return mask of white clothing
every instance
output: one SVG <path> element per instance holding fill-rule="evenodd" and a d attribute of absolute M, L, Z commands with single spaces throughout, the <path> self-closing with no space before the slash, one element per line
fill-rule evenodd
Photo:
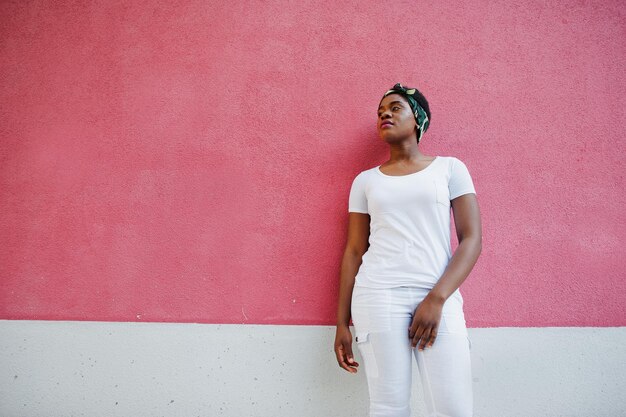
<path fill-rule="evenodd" d="M 413 354 L 416 359 L 428 417 L 471 417 L 473 410 L 473 395 L 469 339 L 461 304 L 457 298 L 449 297 L 444 304 L 436 339 L 432 346 L 421 351 L 412 348 L 408 333 L 415 309 L 430 290 L 414 287 L 398 287 L 383 289 L 375 289 L 364 287 L 354 287 L 352 298 L 351 311 L 355 332 L 357 348 L 362 358 L 370 396 L 369 417 L 410 417 L 410 408 L 412 360 Z"/>
<path fill-rule="evenodd" d="M 465 163 L 454 157 L 437 156 L 427 167 L 415 173 L 401 176 L 392 176 L 382 173 L 379 166 L 363 171 L 357 175 L 352 184 L 349 197 L 349 212 L 366 213 L 370 215 L 370 227 L 369 248 L 363 256 L 355 281 L 355 286 L 374 288 L 388 288 L 406 286 L 432 288 L 442 275 L 452 255 L 450 243 L 450 201 L 464 194 L 475 193 L 473 182 Z"/>
<path fill-rule="evenodd" d="M 416 308 L 441 277 L 452 256 L 450 241 L 450 201 L 464 194 L 475 193 L 473 182 L 465 164 L 455 157 L 437 156 L 427 167 L 415 173 L 402 176 L 385 175 L 378 166 L 359 173 L 353 181 L 349 198 L 349 211 L 370 214 L 369 248 L 363 256 L 355 281 L 351 303 L 351 314 L 355 330 L 357 347 L 363 359 L 370 397 L 370 417 L 406 417 L 410 416 L 411 362 L 414 353 L 422 382 L 429 417 L 464 417 L 472 415 L 472 385 L 468 335 L 463 310 L 463 300 L 458 288 L 444 303 L 437 336 L 433 346 L 422 351 L 412 350 L 409 329 Z"/>

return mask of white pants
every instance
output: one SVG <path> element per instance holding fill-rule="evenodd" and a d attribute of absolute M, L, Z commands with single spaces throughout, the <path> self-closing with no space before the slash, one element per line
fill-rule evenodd
<path fill-rule="evenodd" d="M 457 290 L 444 304 L 436 340 L 432 346 L 422 351 L 412 348 L 408 334 L 415 309 L 428 293 L 428 289 L 401 287 L 385 289 L 376 289 L 354 286 L 351 308 L 352 320 L 355 328 L 356 344 L 363 360 L 370 398 L 370 417 L 410 417 L 410 405 L 412 358 L 415 355 L 424 392 L 428 417 L 472 417 L 473 399 L 469 339 L 462 307 L 464 301 Z"/>

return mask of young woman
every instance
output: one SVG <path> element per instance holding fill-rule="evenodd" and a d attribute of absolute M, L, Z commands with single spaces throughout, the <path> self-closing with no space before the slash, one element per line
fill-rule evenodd
<path fill-rule="evenodd" d="M 364 363 L 370 398 L 370 417 L 410 417 L 410 403 L 412 356 L 416 358 L 429 417 L 459 417 L 472 416 L 473 398 L 470 359 L 470 344 L 463 311 L 463 301 L 459 287 L 471 271 L 481 252 L 481 222 L 473 181 L 464 163 L 452 156 L 428 156 L 421 153 L 418 145 L 427 129 L 431 118 L 428 102 L 417 89 L 404 87 L 399 83 L 384 94 L 378 109 L 378 134 L 390 146 L 390 159 L 383 164 L 359 173 L 353 181 L 349 198 L 349 225 L 346 249 L 342 260 L 336 335 L 334 347 L 339 367 L 356 374 L 359 365 L 354 359 L 349 325 L 351 317 L 354 325 L 356 343 Z M 459 244 L 452 256 L 450 243 L 450 208 L 452 208 Z"/>

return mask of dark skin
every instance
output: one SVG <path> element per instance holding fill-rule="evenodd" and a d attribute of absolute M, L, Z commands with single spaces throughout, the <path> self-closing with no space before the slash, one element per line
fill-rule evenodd
<path fill-rule="evenodd" d="M 475 194 L 466 194 L 450 200 L 459 244 L 444 272 L 436 284 L 415 310 L 408 334 L 412 347 L 421 350 L 432 346 L 435 342 L 444 303 L 462 284 L 473 268 L 481 252 L 482 230 L 479 208 Z M 378 131 L 380 138 L 390 145 L 390 159 L 380 166 L 382 172 L 388 175 L 408 175 L 425 169 L 436 157 L 421 154 L 417 141 L 417 124 L 407 100 L 403 96 L 396 94 L 390 94 L 381 101 L 378 111 Z M 334 346 L 338 365 L 350 373 L 356 373 L 359 365 L 354 359 L 352 348 L 352 335 L 349 329 L 352 293 L 356 276 L 364 254 L 368 247 L 370 215 L 360 213 L 349 213 L 348 234 L 346 246 L 341 264 L 336 336 Z M 393 122 L 389 126 L 384 122 Z"/>

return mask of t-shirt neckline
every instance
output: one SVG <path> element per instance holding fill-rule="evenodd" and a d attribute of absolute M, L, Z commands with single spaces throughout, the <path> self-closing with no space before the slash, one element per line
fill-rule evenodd
<path fill-rule="evenodd" d="M 428 170 L 434 163 L 440 159 L 441 158 L 437 155 L 431 162 L 429 165 L 422 169 L 416 172 L 410 174 L 400 175 L 390 175 L 383 173 L 380 169 L 380 168 L 382 164 L 377 166 L 375 170 L 376 170 L 376 172 L 385 177 L 394 178 L 400 178 L 414 176 L 418 174 L 420 174 Z"/>

